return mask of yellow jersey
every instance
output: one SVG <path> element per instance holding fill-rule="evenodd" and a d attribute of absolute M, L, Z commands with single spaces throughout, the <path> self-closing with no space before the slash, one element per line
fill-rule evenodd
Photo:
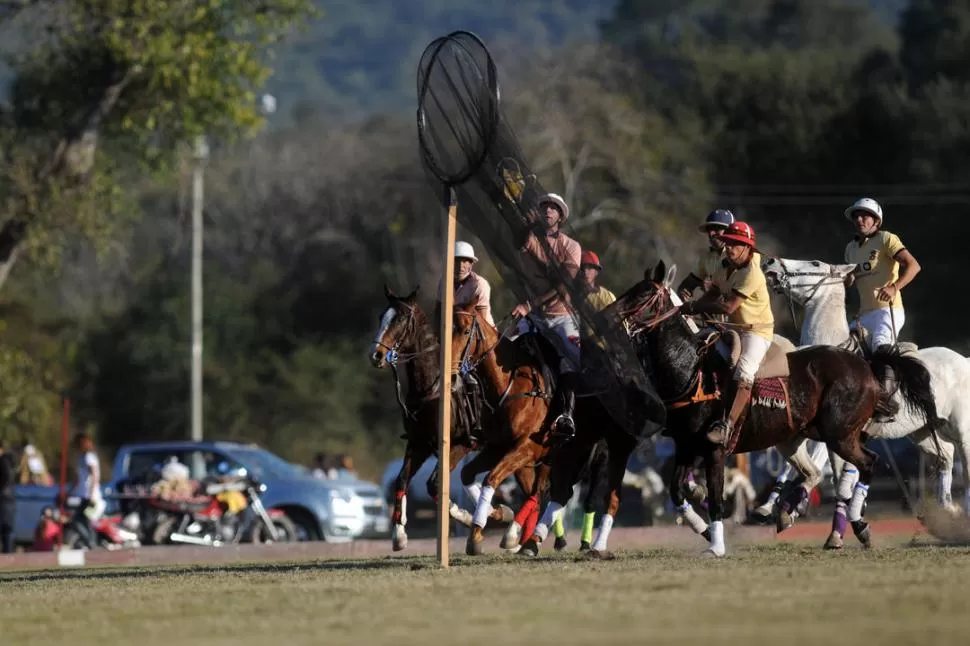
<path fill-rule="evenodd" d="M 751 331 L 769 341 L 773 340 L 774 320 L 770 304 L 770 298 L 765 277 L 760 266 L 760 254 L 753 254 L 750 262 L 745 266 L 736 269 L 730 266 L 722 267 L 714 278 L 714 283 L 725 298 L 733 292 L 737 292 L 745 297 L 738 308 L 727 318 L 730 323 L 751 326 Z"/>
<path fill-rule="evenodd" d="M 859 265 L 854 284 L 858 290 L 860 298 L 860 314 L 882 308 L 902 308 L 901 293 L 897 290 L 892 303 L 882 302 L 875 297 L 878 289 L 896 281 L 899 275 L 899 263 L 894 257 L 905 248 L 898 235 L 880 230 L 867 239 L 853 238 L 847 245 L 845 251 L 845 259 L 847 263 Z"/>

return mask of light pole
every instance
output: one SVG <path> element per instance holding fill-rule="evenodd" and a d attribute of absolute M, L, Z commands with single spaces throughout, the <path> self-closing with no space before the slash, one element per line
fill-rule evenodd
<path fill-rule="evenodd" d="M 191 273 L 191 440 L 200 442 L 203 438 L 203 411 L 202 407 L 203 385 L 202 381 L 203 333 L 203 305 L 202 282 L 203 244 L 203 226 L 204 166 L 209 157 L 209 147 L 205 135 L 201 135 L 196 138 L 194 145 Z M 269 94 L 263 94 L 260 99 L 260 111 L 265 116 L 276 111 L 276 98 Z"/>

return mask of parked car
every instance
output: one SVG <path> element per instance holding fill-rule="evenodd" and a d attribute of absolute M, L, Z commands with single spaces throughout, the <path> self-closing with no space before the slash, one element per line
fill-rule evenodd
<path fill-rule="evenodd" d="M 267 490 L 261 496 L 265 507 L 283 510 L 296 526 L 301 540 L 347 541 L 356 539 L 389 537 L 389 510 L 379 485 L 358 479 L 318 480 L 297 466 L 262 448 L 231 442 L 196 441 L 131 444 L 120 447 L 116 453 L 110 481 L 102 483 L 102 490 L 108 505 L 105 513 L 114 513 L 118 506 L 115 493 L 122 482 L 144 477 L 173 457 L 190 468 L 190 478 L 199 479 L 215 472 L 221 462 L 227 462 L 231 469 L 244 468 L 266 486 Z M 18 543 L 29 544 L 44 507 L 53 506 L 59 490 L 58 486 L 18 485 L 15 490 L 17 501 L 15 538 Z"/>

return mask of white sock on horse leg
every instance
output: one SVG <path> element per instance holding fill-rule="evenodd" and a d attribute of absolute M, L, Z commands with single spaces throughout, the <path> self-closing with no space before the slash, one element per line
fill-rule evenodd
<path fill-rule="evenodd" d="M 550 528 L 562 514 L 564 510 L 563 506 L 552 500 L 545 509 L 539 522 L 536 526 L 534 533 L 543 541 L 547 538 Z"/>
<path fill-rule="evenodd" d="M 496 491 L 490 486 L 483 487 L 475 509 L 473 520 L 473 524 L 483 529 L 486 525 L 491 510 L 491 501 Z"/>
<path fill-rule="evenodd" d="M 596 538 L 592 546 L 592 550 L 603 551 L 607 549 L 609 535 L 611 531 L 614 521 L 613 517 L 608 514 L 604 514 L 601 519 L 599 530 Z"/>
<path fill-rule="evenodd" d="M 723 521 L 713 521 L 711 524 L 711 549 L 715 554 L 723 555 L 725 551 Z"/>
<path fill-rule="evenodd" d="M 851 501 L 848 508 L 848 521 L 854 522 L 862 519 L 862 508 L 868 494 L 869 486 L 860 482 L 855 485 Z"/>
<path fill-rule="evenodd" d="M 469 497 L 471 499 L 472 503 L 477 505 L 479 499 L 482 491 L 482 484 L 475 482 L 464 487 L 466 493 Z"/>
<path fill-rule="evenodd" d="M 404 527 L 407 523 L 407 516 L 406 512 L 407 506 L 407 496 L 405 495 L 401 497 L 400 505 L 401 509 L 400 524 Z"/>
<path fill-rule="evenodd" d="M 707 524 L 692 507 L 688 501 L 686 501 L 680 506 L 679 510 L 683 519 L 691 528 L 696 534 L 701 534 L 708 528 Z"/>
<path fill-rule="evenodd" d="M 941 506 L 945 506 L 952 502 L 952 487 L 953 475 L 951 470 L 941 469 L 938 476 L 938 483 L 937 498 L 938 502 Z"/>
<path fill-rule="evenodd" d="M 839 478 L 836 494 L 836 499 L 848 500 L 853 497 L 853 491 L 855 486 L 858 481 L 858 470 L 853 466 L 846 463 Z"/>

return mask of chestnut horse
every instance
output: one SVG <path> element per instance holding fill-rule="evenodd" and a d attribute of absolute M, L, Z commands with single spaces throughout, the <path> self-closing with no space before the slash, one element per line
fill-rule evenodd
<path fill-rule="evenodd" d="M 558 357 L 550 343 L 536 335 L 526 334 L 513 341 L 501 336 L 498 330 L 487 322 L 473 304 L 455 307 L 453 314 L 453 354 L 452 373 L 453 383 L 460 389 L 463 380 L 457 376 L 473 371 L 482 386 L 489 420 L 484 449 L 467 463 L 461 472 L 463 485 L 479 472 L 487 471 L 466 546 L 466 554 L 477 555 L 483 552 L 484 531 L 494 491 L 512 472 L 533 467 L 538 471 L 532 488 L 522 490 L 528 498 L 502 541 L 502 548 L 511 549 L 517 546 L 519 532 L 526 518 L 538 516 L 538 499 L 548 479 L 549 467 L 544 462 L 551 449 L 548 416 L 554 388 L 552 375 L 544 366 L 558 365 Z"/>
<path fill-rule="evenodd" d="M 864 447 L 866 429 L 877 406 L 885 406 L 888 397 L 872 372 L 892 368 L 907 407 L 931 423 L 938 422 L 927 369 L 919 360 L 889 352 L 875 352 L 868 361 L 851 352 L 831 346 L 811 346 L 786 354 L 788 376 L 756 381 L 750 410 L 734 437 L 733 446 L 715 446 L 706 439 L 705 431 L 724 412 L 717 385 L 732 377 L 726 361 L 712 349 L 712 342 L 700 342 L 670 298 L 676 266 L 668 272 L 662 260 L 651 275 L 627 291 L 612 306 L 629 324 L 641 356 L 659 393 L 669 403 L 665 433 L 674 439 L 676 445 L 675 468 L 670 487 L 672 500 L 696 533 L 709 533 L 708 555 L 724 556 L 723 523 L 724 466 L 727 455 L 767 449 L 776 445 L 797 443 L 804 437 L 825 443 L 833 452 L 858 467 L 859 478 L 847 513 L 857 535 L 868 545 L 870 530 L 862 514 L 877 455 Z M 709 491 L 710 528 L 686 502 L 688 472 L 698 459 L 703 459 Z"/>
<path fill-rule="evenodd" d="M 416 302 L 418 288 L 405 297 L 396 296 L 385 284 L 384 291 L 389 304 L 380 317 L 379 328 L 371 348 L 370 361 L 377 368 L 391 367 L 405 431 L 406 447 L 401 470 L 397 478 L 393 514 L 392 546 L 395 551 L 403 550 L 407 544 L 406 521 L 406 495 L 412 476 L 429 457 L 437 455 L 439 396 L 440 389 L 439 370 L 440 359 L 439 342 L 426 316 Z M 477 446 L 470 436 L 467 419 L 456 413 L 452 418 L 450 464 L 452 469 Z M 526 493 L 533 490 L 536 480 L 534 469 L 523 469 L 515 472 L 517 483 Z M 452 501 L 449 512 L 452 518 L 467 525 L 471 524 L 471 515 Z M 490 518 L 508 523 L 512 518 L 512 510 L 502 505 L 488 513 Z M 436 500 L 438 469 L 427 482 L 429 495 Z M 404 364 L 408 387 L 405 395 L 396 370 L 399 364 Z M 472 500 L 478 501 L 477 485 L 470 478 L 465 487 Z"/>

